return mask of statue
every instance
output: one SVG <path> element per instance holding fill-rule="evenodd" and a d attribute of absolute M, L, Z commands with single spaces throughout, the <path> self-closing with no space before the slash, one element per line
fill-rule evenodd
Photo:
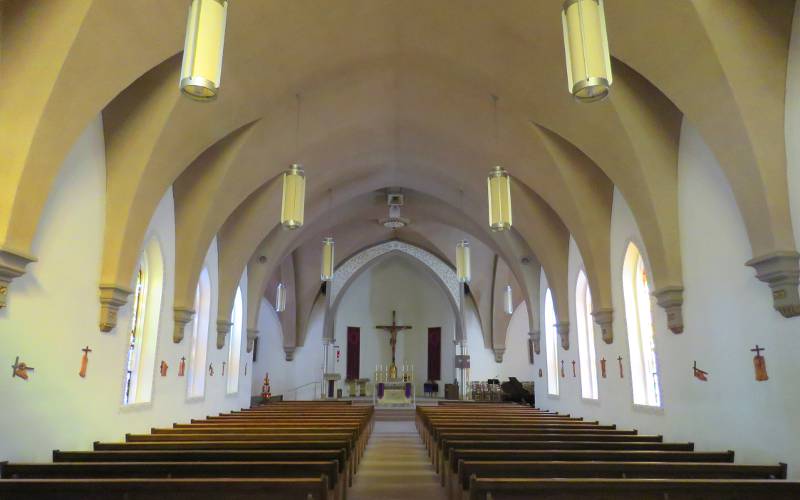
<path fill-rule="evenodd" d="M 397 367 L 395 362 L 397 337 L 398 332 L 411 329 L 412 326 L 397 325 L 396 320 L 396 311 L 392 311 L 392 325 L 379 325 L 375 328 L 388 331 L 390 334 L 390 343 L 392 355 L 392 360 L 389 369 L 388 378 L 392 380 L 397 378 Z"/>

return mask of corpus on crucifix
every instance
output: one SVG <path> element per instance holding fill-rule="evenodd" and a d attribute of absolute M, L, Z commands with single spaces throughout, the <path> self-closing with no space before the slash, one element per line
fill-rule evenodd
<path fill-rule="evenodd" d="M 388 331 L 390 335 L 390 343 L 392 355 L 392 360 L 389 369 L 389 379 L 397 379 L 397 369 L 395 361 L 397 338 L 398 331 L 412 329 L 412 326 L 400 325 L 396 324 L 396 311 L 392 310 L 392 325 L 377 325 L 375 328 Z"/>

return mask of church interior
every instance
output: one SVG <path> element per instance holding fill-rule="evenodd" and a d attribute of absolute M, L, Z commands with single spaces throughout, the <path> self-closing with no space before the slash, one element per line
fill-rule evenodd
<path fill-rule="evenodd" d="M 0 0 L 0 364 L 0 498 L 71 499 L 481 499 L 800 499 L 800 363 L 800 6 L 791 0 L 221 0 Z"/>

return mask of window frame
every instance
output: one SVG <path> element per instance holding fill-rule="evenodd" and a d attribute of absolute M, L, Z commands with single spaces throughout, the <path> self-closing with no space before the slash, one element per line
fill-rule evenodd
<path fill-rule="evenodd" d="M 244 327 L 245 309 L 244 299 L 241 286 L 237 286 L 237 289 L 231 314 L 231 328 L 229 336 L 228 357 L 227 356 L 226 395 L 234 395 L 239 393 L 240 387 L 240 375 L 242 343 L 242 335 Z"/>
<path fill-rule="evenodd" d="M 196 289 L 194 308 L 195 313 L 191 324 L 192 340 L 189 356 L 187 371 L 187 401 L 201 400 L 205 399 L 207 369 L 206 364 L 208 353 L 208 347 L 210 323 L 211 301 L 212 290 L 210 276 L 206 266 L 201 271 Z"/>
<path fill-rule="evenodd" d="M 591 314 L 593 305 L 591 291 L 585 271 L 581 269 L 576 277 L 575 288 L 575 304 L 576 322 L 578 337 L 579 365 L 580 369 L 581 399 L 595 401 L 599 400 L 599 388 L 597 374 L 597 361 L 595 339 L 595 325 Z"/>
<path fill-rule="evenodd" d="M 546 355 L 548 382 L 548 386 L 547 391 L 549 396 L 556 397 L 560 396 L 558 344 L 558 335 L 556 329 L 556 321 L 555 306 L 551 290 L 548 286 L 545 293 L 543 317 L 544 321 L 546 349 Z"/>
<path fill-rule="evenodd" d="M 645 255 L 636 243 L 630 241 L 626 247 L 622 269 L 622 287 L 628 345 L 628 362 L 633 406 L 648 409 L 663 409 L 663 399 L 653 317 L 653 299 L 650 290 L 650 274 Z M 648 350 L 644 346 L 649 339 L 651 360 L 647 359 Z M 655 370 L 648 375 L 647 366 L 650 361 Z M 644 279 L 640 284 L 637 278 L 641 275 Z"/>

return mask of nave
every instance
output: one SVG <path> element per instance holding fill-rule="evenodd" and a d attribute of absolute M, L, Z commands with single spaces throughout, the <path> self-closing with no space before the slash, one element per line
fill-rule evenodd
<path fill-rule="evenodd" d="M 415 411 L 398 411 L 376 422 L 376 409 L 342 402 L 277 402 L 163 428 L 152 428 L 150 434 L 127 434 L 121 442 L 95 442 L 91 451 L 53 451 L 53 463 L 0 463 L 0 498 L 128 500 L 165 498 L 166 494 L 175 499 L 366 500 L 370 499 L 461 500 L 541 499 L 734 500 L 755 499 L 788 500 L 800 496 L 800 482 L 787 481 L 787 464 L 746 465 L 734 463 L 734 451 L 698 451 L 692 442 L 665 442 L 662 435 L 650 435 L 572 416 L 511 403 L 441 402 L 435 406 L 418 406 Z"/>
<path fill-rule="evenodd" d="M 562 464 L 572 454 L 600 462 L 624 452 L 730 460 L 682 472 L 703 479 L 739 464 L 766 464 L 770 475 L 800 481 L 800 362 L 800 0 L 182 0 L 0 0 L 0 369 L 0 462 L 46 464 L 24 469 L 62 482 L 64 495 L 251 496 L 390 495 L 396 479 L 388 458 L 400 448 L 421 489 L 459 472 L 441 473 L 452 449 L 421 432 L 437 470 L 419 461 L 417 436 L 371 426 L 380 407 L 452 400 L 499 400 L 498 382 L 516 377 L 553 416 L 504 414 L 510 407 L 474 406 L 462 420 L 492 423 L 458 439 L 483 451 L 472 436 L 528 445 L 560 447 L 503 451 L 502 457 L 560 449 L 559 455 L 535 455 L 546 481 L 566 473 L 599 475 L 595 465 Z M 593 427 L 591 435 L 539 444 L 537 432 L 515 433 L 516 417 L 535 427 L 546 417 Z M 475 494 L 500 495 L 479 470 Z M 633 466 L 612 463 L 602 473 L 630 476 Z M 645 474 L 672 474 L 674 466 L 643 466 Z M 284 403 L 250 409 L 255 400 L 281 397 Z M 514 479 L 518 466 L 501 465 L 502 479 Z M 594 428 L 612 431 L 608 442 L 596 439 Z M 313 401 L 348 398 L 368 405 Z M 469 493 L 469 472 L 463 472 L 462 497 Z M 772 488 L 791 488 L 790 482 L 769 480 Z M 18 487 L 52 489 L 53 482 Z"/>

